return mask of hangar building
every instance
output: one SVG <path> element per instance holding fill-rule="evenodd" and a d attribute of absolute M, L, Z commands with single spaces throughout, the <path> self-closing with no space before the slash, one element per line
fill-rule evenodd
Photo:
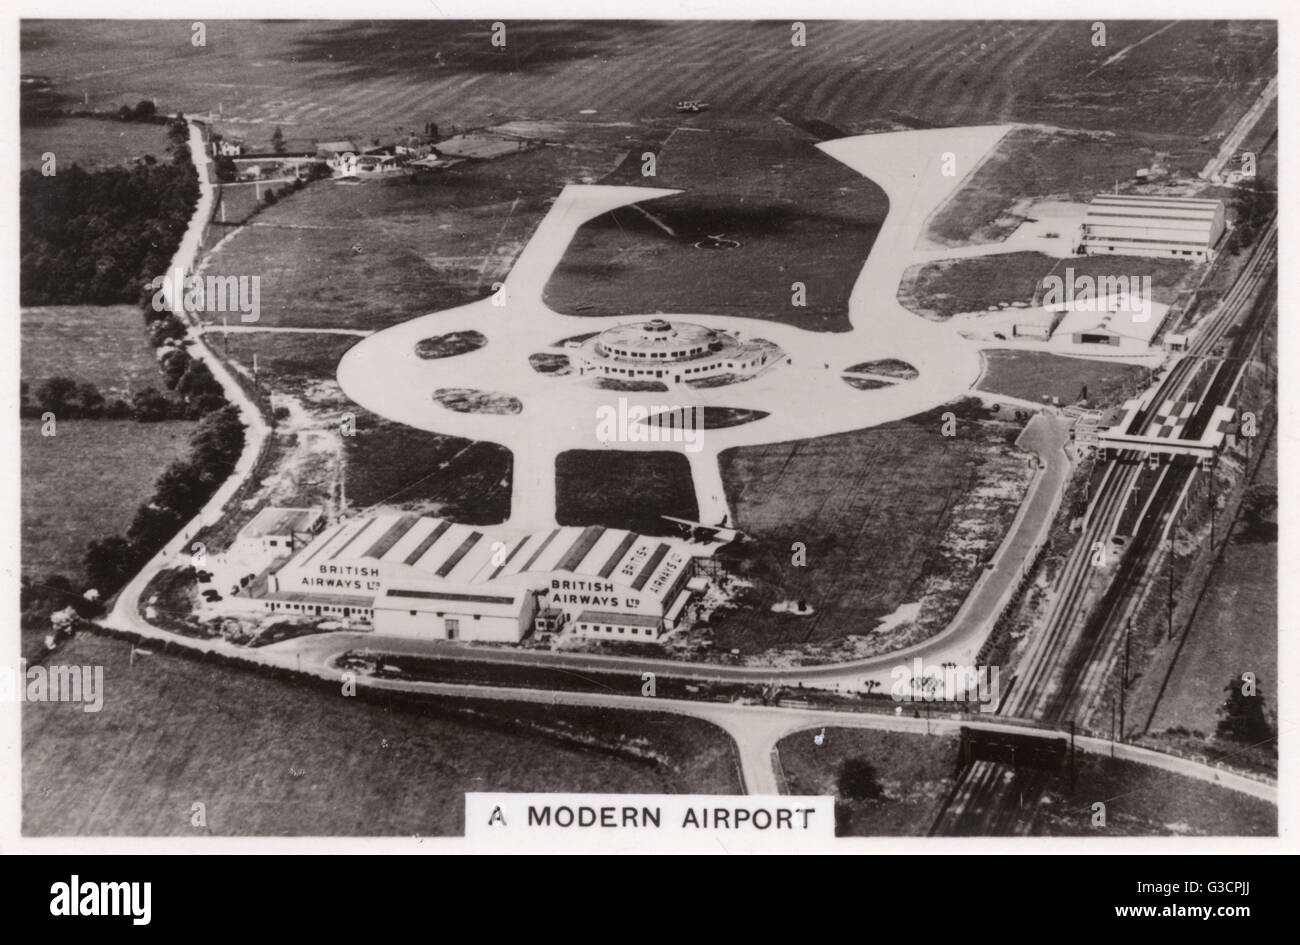
<path fill-rule="evenodd" d="M 1224 231 L 1225 217 L 1224 205 L 1221 200 L 1130 194 L 1100 194 L 1095 197 L 1087 209 L 1083 223 L 1082 250 L 1086 255 L 1111 254 L 1179 258 L 1200 262 L 1209 260 Z"/>
<path fill-rule="evenodd" d="M 573 526 L 523 534 L 499 528 L 479 528 L 419 514 L 386 513 L 359 517 L 335 524 L 260 577 L 249 590 L 248 599 L 262 610 L 304 615 L 335 615 L 373 623 L 376 632 L 436 639 L 518 642 L 531 631 L 546 633 L 570 632 L 579 637 L 653 643 L 678 625 L 692 592 L 685 586 L 694 574 L 694 556 L 708 553 L 707 546 L 672 537 L 655 537 L 599 526 Z"/>

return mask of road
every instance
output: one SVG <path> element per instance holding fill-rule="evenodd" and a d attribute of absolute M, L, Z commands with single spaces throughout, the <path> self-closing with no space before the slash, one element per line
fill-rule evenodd
<path fill-rule="evenodd" d="M 1232 158 L 1272 101 L 1278 95 L 1278 78 L 1274 76 L 1251 107 L 1241 118 L 1223 141 L 1218 152 L 1199 173 L 1199 177 L 1206 180 L 1218 180 L 1227 164 Z"/>
<path fill-rule="evenodd" d="M 191 541 L 203 528 L 216 524 L 225 514 L 226 506 L 252 474 L 271 431 L 257 406 L 236 381 L 223 361 L 202 340 L 203 327 L 196 320 L 187 318 L 187 353 L 204 362 L 221 385 L 228 401 L 237 406 L 245 426 L 245 445 L 233 471 L 199 512 L 160 550 L 145 565 L 126 586 L 119 591 L 110 612 L 102 621 L 110 626 L 142 632 L 153 629 L 140 614 L 140 598 L 151 580 L 163 569 L 188 562 Z M 212 181 L 212 168 L 201 126 L 192 119 L 189 123 L 191 156 L 199 176 L 200 198 L 168 272 L 179 270 L 187 274 L 195 272 L 203 233 L 216 199 L 216 188 Z"/>

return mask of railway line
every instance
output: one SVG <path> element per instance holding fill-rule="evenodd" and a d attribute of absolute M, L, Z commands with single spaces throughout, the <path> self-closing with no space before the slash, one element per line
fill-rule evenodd
<path fill-rule="evenodd" d="M 1199 462 L 1190 456 L 1176 456 L 1152 469 L 1139 452 L 1125 450 L 1110 459 L 1087 512 L 1083 530 L 1054 584 L 1047 621 L 1030 645 L 999 706 L 999 714 L 1032 719 L 1059 728 L 1090 724 L 1123 649 L 1125 627 L 1142 602 L 1172 519 L 1199 471 Z M 1252 257 L 1214 313 L 1199 326 L 1189 350 L 1178 359 L 1134 420 L 1129 432 L 1140 432 L 1165 401 L 1195 400 L 1183 437 L 1200 438 L 1215 410 L 1235 393 L 1275 292 L 1277 221 L 1275 216 L 1258 240 Z M 931 830 L 931 835 L 967 836 L 1033 833 L 1041 798 L 1053 774 L 1049 771 L 978 759 L 966 767 Z M 1226 353 L 1221 346 L 1234 325 L 1238 326 Z M 1118 736 L 1123 741 L 1127 722 L 1120 718 Z M 1116 550 L 1115 536 L 1124 544 Z"/>

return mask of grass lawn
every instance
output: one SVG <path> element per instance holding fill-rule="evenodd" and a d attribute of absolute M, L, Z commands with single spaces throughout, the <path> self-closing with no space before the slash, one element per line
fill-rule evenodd
<path fill-rule="evenodd" d="M 992 306 L 1022 302 L 1030 305 L 1041 290 L 1043 278 L 1052 270 L 1054 259 L 1032 251 L 963 259 L 949 259 L 909 267 L 899 287 L 898 301 L 910 310 L 933 320 L 945 320 L 958 313 L 982 311 Z"/>
<path fill-rule="evenodd" d="M 88 170 L 120 165 L 135 157 L 151 154 L 161 163 L 170 162 L 165 126 L 88 118 L 61 118 L 52 120 L 23 124 L 20 139 L 21 169 L 41 168 L 45 152 L 53 152 L 59 169 L 68 167 L 75 163 Z"/>
<path fill-rule="evenodd" d="M 564 184 L 603 174 L 615 165 L 619 151 L 541 148 L 487 162 L 462 164 L 416 183 L 406 177 L 351 185 L 322 180 L 262 211 L 212 256 L 211 271 L 225 274 L 260 273 L 262 321 L 266 326 L 380 328 L 487 296 L 505 274 Z"/>
<path fill-rule="evenodd" d="M 780 740 L 777 747 L 790 795 L 837 795 L 837 834 L 853 836 L 926 836 L 955 781 L 959 742 L 956 736 L 918 736 L 882 731 L 828 728 L 822 745 L 815 744 L 812 731 L 797 732 Z M 849 759 L 865 759 L 874 770 L 882 796 L 875 800 L 839 798 L 839 775 L 842 765 Z"/>
<path fill-rule="evenodd" d="M 338 364 L 344 353 L 363 339 L 354 335 L 338 335 L 270 332 L 234 332 L 225 334 L 213 333 L 205 337 L 213 350 L 251 370 L 256 354 L 259 379 L 273 390 L 301 395 L 310 391 L 320 382 L 335 384 Z"/>
<path fill-rule="evenodd" d="M 1143 679 L 1134 695 L 1135 717 L 1144 719 L 1159 692 L 1148 731 L 1157 744 L 1166 741 L 1181 743 L 1182 747 L 1222 754 L 1250 753 L 1246 746 L 1215 737 L 1225 687 L 1246 672 L 1254 672 L 1265 716 L 1276 732 L 1278 725 L 1278 628 L 1277 461 L 1275 440 L 1246 496 L 1244 510 L 1220 564 L 1216 567 L 1167 680 L 1163 670 Z M 1276 743 L 1258 747 L 1262 758 L 1275 757 Z"/>
<path fill-rule="evenodd" d="M 189 455 L 189 437 L 197 424 L 183 420 L 146 424 L 125 420 L 59 420 L 55 437 L 43 437 L 39 420 L 23 420 L 20 429 L 22 484 L 22 572 L 39 578 L 52 573 L 80 575 L 85 547 L 91 540 L 125 533 L 139 506 L 153 495 L 156 478 L 171 461 Z"/>
<path fill-rule="evenodd" d="M 95 384 L 106 398 L 120 397 L 127 400 L 132 393 L 148 386 L 163 389 L 164 384 L 146 334 L 141 309 L 128 305 L 109 306 L 52 306 L 24 308 L 21 313 L 21 378 L 34 388 L 52 376 L 65 376 Z"/>
<path fill-rule="evenodd" d="M 1034 834 L 1053 836 L 1138 836 L 1161 835 L 1236 836 L 1271 836 L 1277 833 L 1277 807 L 1266 802 L 1196 779 L 1184 777 L 1141 764 L 1095 755 L 1077 755 L 1076 789 L 1070 790 L 1068 770 L 1053 774 L 1037 813 Z M 1099 801 L 1106 803 L 1107 826 L 1103 832 L 1091 825 L 1093 803 Z"/>
<path fill-rule="evenodd" d="M 874 184 L 814 148 L 817 139 L 784 123 L 756 121 L 742 132 L 678 131 L 659 150 L 655 177 L 630 182 L 682 189 L 682 193 L 623 208 L 589 221 L 579 230 L 546 289 L 547 304 L 566 314 L 629 315 L 652 311 L 709 313 L 769 319 L 815 330 L 847 331 L 847 301 L 887 210 L 886 198 Z M 716 234 L 741 244 L 726 250 L 696 248 L 694 243 Z M 793 281 L 807 286 L 806 307 L 791 306 Z"/>
<path fill-rule="evenodd" d="M 719 552 L 730 571 L 753 585 L 741 594 L 737 608 L 719 610 L 711 620 L 714 646 L 747 654 L 797 646 L 804 654 L 846 643 L 879 653 L 929 636 L 946 624 L 1001 541 L 1023 497 L 1029 474 L 1025 455 L 1010 445 L 1020 428 L 1013 424 L 972 419 L 993 414 L 958 406 L 958 436 L 942 437 L 938 411 L 874 428 L 827 437 L 726 450 L 721 457 L 723 478 L 738 527 L 754 539 Z M 876 632 L 876 622 L 906 604 L 920 603 L 919 613 L 891 629 Z M 771 605 L 802 599 L 815 609 L 810 617 L 773 612 Z M 797 541 L 806 547 L 806 566 L 793 564 L 792 546 Z"/>
<path fill-rule="evenodd" d="M 158 652 L 129 664 L 127 643 L 84 634 L 63 647 L 57 662 L 104 666 L 106 704 L 98 715 L 66 703 L 27 704 L 23 712 L 23 831 L 25 835 L 111 835 L 448 836 L 463 832 L 463 793 L 469 791 L 656 793 L 735 793 L 740 791 L 733 745 L 721 730 L 702 722 L 661 714 L 436 698 L 425 701 L 346 699 L 334 687 L 316 687 Z M 207 830 L 190 827 L 192 804 L 206 804 Z"/>
<path fill-rule="evenodd" d="M 357 435 L 344 438 L 346 497 L 351 506 L 359 510 L 376 503 L 442 514 L 458 522 L 481 525 L 502 523 L 509 515 L 513 457 L 505 447 L 482 441 L 473 441 L 421 431 L 357 410 Z"/>
<path fill-rule="evenodd" d="M 664 514 L 696 521 L 699 515 L 688 461 L 684 455 L 669 451 L 568 450 L 557 457 L 556 516 L 559 525 L 584 525 L 597 524 L 655 535 L 675 533 L 676 527 L 661 519 Z"/>
<path fill-rule="evenodd" d="M 1099 287 L 1103 277 L 1150 276 L 1153 301 L 1170 305 L 1184 288 L 1190 287 L 1200 275 L 1200 268 L 1183 261 L 1116 256 L 1057 259 L 1035 252 L 1019 252 L 961 259 L 948 259 L 909 267 L 899 288 L 899 301 L 910 310 L 933 320 L 945 320 L 959 313 L 984 311 L 992 306 L 1010 305 L 1018 302 L 1027 305 L 1041 305 L 1045 289 L 1044 280 L 1051 274 L 1066 282 L 1088 277 Z"/>
<path fill-rule="evenodd" d="M 990 350 L 983 352 L 985 370 L 978 384 L 978 389 L 1038 402 L 1057 396 L 1063 405 L 1076 403 L 1086 385 L 1088 402 L 1091 406 L 1104 407 L 1116 405 L 1137 394 L 1147 382 L 1148 370 L 1142 366 L 1059 356 L 1045 352 L 1013 350 Z"/>

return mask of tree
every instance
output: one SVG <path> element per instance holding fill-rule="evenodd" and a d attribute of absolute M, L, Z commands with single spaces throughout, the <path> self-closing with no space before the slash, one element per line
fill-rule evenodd
<path fill-rule="evenodd" d="M 115 536 L 93 541 L 89 544 L 83 560 L 89 586 L 99 591 L 100 595 L 106 598 L 120 589 L 137 569 L 141 560 L 137 551 L 125 538 Z"/>
<path fill-rule="evenodd" d="M 155 347 L 161 347 L 166 340 L 170 339 L 179 340 L 185 336 L 186 332 L 185 325 L 170 312 L 163 316 L 149 322 L 148 329 L 151 344 Z"/>
<path fill-rule="evenodd" d="M 1268 740 L 1275 735 L 1264 712 L 1263 696 L 1259 692 L 1260 680 L 1256 679 L 1254 695 L 1244 695 L 1242 680 L 1233 678 L 1225 688 L 1227 697 L 1219 709 L 1220 720 L 1217 729 L 1217 736 L 1249 744 L 1258 744 Z"/>
<path fill-rule="evenodd" d="M 852 800 L 872 800 L 880 798 L 883 793 L 877 779 L 874 767 L 863 758 L 847 758 L 841 765 L 838 777 L 838 793 L 841 798 Z"/>
<path fill-rule="evenodd" d="M 236 180 L 238 176 L 238 170 L 233 158 L 227 155 L 219 155 L 214 162 L 218 180 L 221 182 L 231 182 Z"/>
<path fill-rule="evenodd" d="M 133 117 L 135 121 L 152 122 L 156 114 L 156 104 L 151 100 L 141 100 L 135 107 Z"/>
<path fill-rule="evenodd" d="M 163 472 L 157 481 L 153 502 L 158 506 L 174 510 L 184 515 L 191 515 L 199 509 L 212 491 L 195 468 L 185 461 L 176 461 Z"/>
<path fill-rule="evenodd" d="M 159 361 L 160 366 L 167 388 L 174 390 L 185 374 L 192 360 L 186 351 L 180 348 L 171 348 L 164 353 Z"/>
<path fill-rule="evenodd" d="M 132 399 L 132 414 L 134 419 L 139 422 L 157 422 L 168 419 L 172 414 L 173 409 L 170 401 L 154 387 L 148 387 L 137 392 Z"/>
<path fill-rule="evenodd" d="M 127 533 L 127 539 L 143 558 L 154 553 L 179 531 L 186 518 L 176 510 L 149 505 L 144 505 L 139 508 Z"/>
<path fill-rule="evenodd" d="M 68 377 L 56 376 L 46 380 L 37 387 L 34 393 L 36 406 L 41 412 L 50 411 L 58 417 L 73 417 L 79 415 L 78 385 L 76 381 Z"/>
<path fill-rule="evenodd" d="M 285 147 L 284 136 L 281 127 L 277 125 L 274 129 L 271 138 L 271 143 L 273 151 L 278 154 L 284 153 L 286 149 Z"/>
<path fill-rule="evenodd" d="M 79 385 L 77 391 L 80 413 L 84 417 L 97 417 L 102 414 L 105 404 L 105 399 L 93 383 L 86 382 Z"/>

